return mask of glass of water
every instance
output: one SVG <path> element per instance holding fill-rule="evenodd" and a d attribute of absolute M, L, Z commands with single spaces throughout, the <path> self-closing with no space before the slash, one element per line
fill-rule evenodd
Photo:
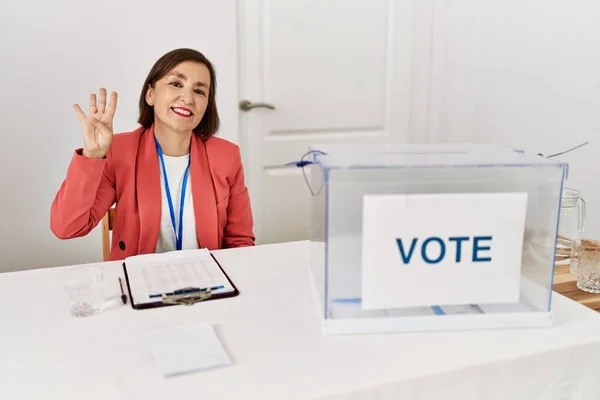
<path fill-rule="evenodd" d="M 65 286 L 71 305 L 71 314 L 78 317 L 89 316 L 100 313 L 104 307 L 104 294 L 103 271 L 99 266 L 91 265 L 86 265 L 69 269 L 66 273 L 66 281 Z"/>
<path fill-rule="evenodd" d="M 586 203 L 579 191 L 571 188 L 564 188 L 561 197 L 561 204 L 558 231 L 558 236 L 556 244 L 556 258 L 555 260 L 557 265 L 573 265 L 569 258 L 572 252 L 572 248 L 581 237 L 584 231 L 586 215 Z M 576 270 L 571 268 L 570 271 L 573 275 L 576 275 Z"/>
<path fill-rule="evenodd" d="M 600 242 L 595 240 L 581 239 L 574 245 L 571 257 L 571 265 L 576 272 L 577 280 L 577 287 L 581 290 L 592 293 L 600 293 Z"/>

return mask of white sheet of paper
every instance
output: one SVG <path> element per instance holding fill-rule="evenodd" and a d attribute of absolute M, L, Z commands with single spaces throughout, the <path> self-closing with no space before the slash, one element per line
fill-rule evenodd
<path fill-rule="evenodd" d="M 212 324 L 205 322 L 190 325 L 169 327 L 148 331 L 148 339 L 152 353 L 158 365 L 165 377 L 170 377 L 230 365 L 231 361 L 215 332 Z"/>
<path fill-rule="evenodd" d="M 517 303 L 519 298 L 522 249 L 528 193 L 450 193 L 443 194 L 385 195 L 366 195 L 363 199 L 362 288 L 362 305 L 364 309 L 415 307 L 439 305 Z M 475 246 L 475 238 L 489 238 Z M 459 247 L 453 239 L 466 238 Z M 399 242 L 400 238 L 403 244 L 401 248 Z"/>
<path fill-rule="evenodd" d="M 131 290 L 132 300 L 136 305 L 161 301 L 160 296 L 164 293 L 171 293 L 175 290 L 179 290 L 185 287 L 206 288 L 223 287 L 211 291 L 215 294 L 228 293 L 235 290 L 219 266 L 212 257 L 207 249 L 192 250 L 174 251 L 165 253 L 147 254 L 130 257 L 125 260 Z"/>

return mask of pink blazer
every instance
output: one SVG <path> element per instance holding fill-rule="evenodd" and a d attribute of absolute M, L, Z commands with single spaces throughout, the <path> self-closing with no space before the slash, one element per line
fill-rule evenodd
<path fill-rule="evenodd" d="M 161 193 L 159 161 L 152 128 L 148 129 L 140 128 L 132 132 L 116 134 L 105 159 L 94 159 L 81 156 L 82 149 L 76 150 L 68 169 L 67 174 L 51 206 L 50 225 L 52 232 L 61 239 L 67 239 L 84 236 L 93 230 L 116 201 L 114 226 L 111 245 L 110 260 L 121 260 L 128 256 L 155 252 L 160 229 L 161 215 Z M 220 138 L 212 137 L 205 142 L 193 134 L 191 145 L 190 179 L 192 188 L 197 237 L 200 246 L 210 250 L 254 245 L 253 222 L 249 196 L 244 180 L 244 175 L 238 146 Z"/>

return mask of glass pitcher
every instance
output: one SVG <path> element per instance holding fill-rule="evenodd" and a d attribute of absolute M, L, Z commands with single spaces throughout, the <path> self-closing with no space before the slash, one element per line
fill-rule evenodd
<path fill-rule="evenodd" d="M 570 260 L 571 252 L 574 242 L 581 238 L 584 229 L 586 214 L 586 204 L 579 191 L 571 188 L 564 188 L 562 192 L 561 201 L 561 205 L 555 261 L 557 265 L 565 265 L 570 264 Z M 573 266 L 571 263 L 571 273 L 577 273 L 572 270 Z"/>

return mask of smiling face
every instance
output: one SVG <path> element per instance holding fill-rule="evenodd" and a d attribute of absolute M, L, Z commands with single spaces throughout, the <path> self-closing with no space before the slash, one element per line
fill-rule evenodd
<path fill-rule="evenodd" d="M 146 94 L 146 102 L 153 107 L 155 124 L 158 129 L 183 133 L 190 133 L 201 121 L 208 105 L 211 82 L 209 69 L 203 64 L 191 61 L 186 61 L 177 65 L 163 77 L 155 83 L 154 87 L 148 87 Z"/>

